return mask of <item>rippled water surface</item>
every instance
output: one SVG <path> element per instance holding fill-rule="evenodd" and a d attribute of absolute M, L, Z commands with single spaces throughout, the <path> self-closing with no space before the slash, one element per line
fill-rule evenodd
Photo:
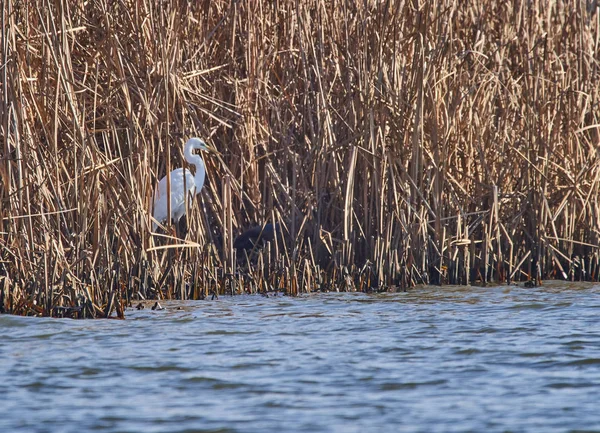
<path fill-rule="evenodd" d="M 406 293 L 379 295 L 351 294 L 320 294 L 295 298 L 251 296 L 224 297 L 211 301 L 167 303 L 164 311 L 129 310 L 125 321 L 112 320 L 78 321 L 73 320 L 0 316 L 0 431 L 63 432 L 101 431 L 106 432 L 449 432 L 534 431 L 539 432 L 600 431 L 600 286 L 552 286 L 540 288 L 505 287 L 487 288 L 446 287 L 440 288 L 418 287 Z"/>

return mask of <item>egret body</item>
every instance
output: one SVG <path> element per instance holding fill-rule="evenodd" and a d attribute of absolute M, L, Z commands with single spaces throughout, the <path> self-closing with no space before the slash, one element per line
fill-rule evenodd
<path fill-rule="evenodd" d="M 171 190 L 170 192 L 171 218 L 176 224 L 186 212 L 186 194 L 189 194 L 188 199 L 196 196 L 201 190 L 204 184 L 206 171 L 204 162 L 200 155 L 194 153 L 195 150 L 210 150 L 204 142 L 198 138 L 191 138 L 186 143 L 184 149 L 184 156 L 186 161 L 190 164 L 195 166 L 195 176 L 187 168 L 178 168 L 170 172 L 170 182 Z M 168 198 L 167 187 L 167 177 L 165 176 L 160 180 L 155 195 L 153 216 L 157 221 L 161 223 L 166 220 L 168 216 L 167 211 Z M 154 221 L 152 230 L 156 230 L 157 225 Z"/>

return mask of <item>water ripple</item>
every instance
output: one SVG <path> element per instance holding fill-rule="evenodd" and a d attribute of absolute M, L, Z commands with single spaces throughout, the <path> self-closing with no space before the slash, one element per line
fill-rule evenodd
<path fill-rule="evenodd" d="M 0 316 L 0 359 L 1 431 L 62 432 L 96 431 L 113 432 L 262 432 L 266 431 L 341 432 L 584 431 L 600 431 L 597 402 L 600 398 L 600 363 L 599 286 L 550 285 L 542 288 L 502 287 L 420 287 L 400 294 L 320 294 L 295 298 L 250 296 L 224 297 L 214 301 L 164 303 L 165 311 L 129 310 L 127 321 L 81 321 Z"/>

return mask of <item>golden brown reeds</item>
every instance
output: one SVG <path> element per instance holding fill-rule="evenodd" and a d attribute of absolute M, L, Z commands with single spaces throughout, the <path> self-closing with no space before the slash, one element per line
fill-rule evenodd
<path fill-rule="evenodd" d="M 83 3 L 61 0 L 3 1 L 0 70 L 0 312 L 91 317 L 121 316 L 133 299 L 198 298 L 225 293 L 284 291 L 290 294 L 316 290 L 396 290 L 420 283 L 466 284 L 562 278 L 597 280 L 599 235 L 600 13 L 595 2 L 399 0 L 353 2 L 328 0 L 286 1 L 100 1 Z M 182 163 L 181 146 L 190 136 L 200 136 L 220 150 L 221 156 L 206 156 L 209 180 L 188 214 L 186 238 L 150 235 L 150 211 L 156 181 Z M 267 221 L 282 223 L 284 237 L 263 250 L 247 251 L 235 268 L 231 239 L 247 227 Z"/>

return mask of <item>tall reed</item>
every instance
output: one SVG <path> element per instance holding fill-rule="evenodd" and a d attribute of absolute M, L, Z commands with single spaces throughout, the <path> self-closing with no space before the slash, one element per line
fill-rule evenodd
<path fill-rule="evenodd" d="M 124 308 L 138 299 L 201 298 L 215 294 L 283 290 L 290 294 L 316 290 L 397 290 L 421 283 L 484 283 L 561 278 L 598 280 L 599 178 L 600 12 L 595 2 L 400 0 L 350 2 L 330 0 L 160 2 L 123 0 L 80 3 L 63 0 L 3 1 L 0 72 L 2 94 L 0 104 L 0 312 L 81 317 L 123 316 Z M 208 183 L 188 214 L 186 239 L 151 235 L 150 211 L 155 184 L 167 171 L 182 165 L 182 144 L 190 136 L 200 136 L 220 150 L 220 157 L 207 156 Z M 267 221 L 282 223 L 284 236 L 263 250 L 238 253 L 236 267 L 230 241 L 245 228 Z"/>

